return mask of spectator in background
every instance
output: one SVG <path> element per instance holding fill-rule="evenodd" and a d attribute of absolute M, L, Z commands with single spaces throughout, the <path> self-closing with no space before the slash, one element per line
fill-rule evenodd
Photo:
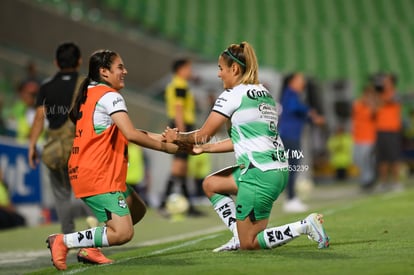
<path fill-rule="evenodd" d="M 329 137 L 328 142 L 328 149 L 330 153 L 330 161 L 332 166 L 335 170 L 336 174 L 336 179 L 340 181 L 346 180 L 348 176 L 347 172 L 352 163 L 352 136 L 346 132 L 343 126 L 338 126 L 334 134 Z"/>
<path fill-rule="evenodd" d="M 354 146 L 354 159 L 356 164 L 359 169 L 360 177 L 360 184 L 363 189 L 371 188 L 374 185 L 376 176 L 375 165 L 375 148 L 376 136 L 375 113 L 378 105 L 377 96 L 374 89 L 371 85 L 366 85 L 360 98 L 354 101 L 352 108 L 352 131 Z"/>
<path fill-rule="evenodd" d="M 300 199 L 296 197 L 295 187 L 295 183 L 298 167 L 300 163 L 299 154 L 295 154 L 301 151 L 301 143 L 302 131 L 305 123 L 309 120 L 316 124 L 320 124 L 324 123 L 324 118 L 308 106 L 301 101 L 301 96 L 305 89 L 306 83 L 305 76 L 301 73 L 292 73 L 285 78 L 282 87 L 281 97 L 282 113 L 279 120 L 279 131 L 285 147 L 289 161 L 289 177 L 287 189 L 287 200 L 284 205 L 284 210 L 287 212 L 304 212 L 308 210 L 308 206 L 303 203 Z"/>
<path fill-rule="evenodd" d="M 189 174 L 194 180 L 195 188 L 194 197 L 200 199 L 197 201 L 201 202 L 206 197 L 203 189 L 202 184 L 204 180 L 211 172 L 212 167 L 211 162 L 211 158 L 210 154 L 202 154 L 200 155 L 193 155 L 189 156 L 189 162 L 188 166 Z M 208 107 L 208 114 L 204 117 L 207 118 L 211 110 L 214 106 L 217 97 L 215 89 L 209 89 L 207 92 L 207 102 L 206 106 Z"/>
<path fill-rule="evenodd" d="M 26 225 L 25 218 L 18 213 L 12 203 L 9 196 L 8 190 L 6 185 L 3 181 L 2 171 L 0 169 L 0 229 L 6 229 Z"/>
<path fill-rule="evenodd" d="M 204 180 L 211 172 L 211 158 L 209 154 L 202 154 L 200 155 L 193 155 L 189 156 L 189 165 L 188 171 L 189 169 L 189 174 L 194 180 L 195 188 L 194 197 L 201 199 L 206 197 L 205 196 L 203 189 L 202 184 Z"/>
<path fill-rule="evenodd" d="M 30 165 L 33 169 L 39 161 L 36 148 L 36 144 L 43 130 L 45 117 L 48 121 L 50 130 L 60 129 L 67 126 L 72 99 L 76 89 L 77 91 L 81 78 L 78 72 L 82 61 L 79 47 L 75 43 L 68 42 L 58 46 L 55 57 L 55 62 L 59 69 L 56 74 L 42 85 L 36 100 L 36 112 L 30 135 L 29 153 L 28 156 Z M 51 186 L 55 201 L 55 206 L 58 218 L 61 224 L 61 229 L 63 233 L 67 234 L 75 231 L 75 226 L 72 208 L 72 190 L 69 178 L 67 165 L 64 169 L 48 169 Z M 98 248 L 83 248 L 79 250 L 78 257 L 80 261 L 100 264 L 112 262 L 106 258 Z M 90 227 L 95 227 L 98 223 L 91 211 L 84 203 L 82 205 L 89 216 L 87 220 Z M 73 128 L 73 136 L 75 135 Z M 64 140 L 60 137 L 63 143 Z"/>
<path fill-rule="evenodd" d="M 172 70 L 174 75 L 172 80 L 168 85 L 166 89 L 165 95 L 168 119 L 170 119 L 170 128 L 176 128 L 181 132 L 193 131 L 195 122 L 196 122 L 195 113 L 195 99 L 189 87 L 188 82 L 192 75 L 192 63 L 190 59 L 186 58 L 178 59 L 173 62 Z M 159 208 L 159 213 L 164 216 L 168 217 L 169 215 L 165 209 L 167 197 L 173 192 L 174 184 L 178 182 L 181 186 L 183 194 L 188 200 L 190 204 L 188 215 L 193 216 L 199 216 L 203 214 L 195 208 L 191 202 L 187 184 L 188 162 L 188 153 L 178 153 L 174 155 L 171 170 L 171 174 L 167 182 L 166 189 Z"/>
<path fill-rule="evenodd" d="M 15 136 L 20 143 L 25 143 L 29 137 L 30 127 L 33 121 L 35 113 L 35 109 L 34 109 L 36 97 L 38 93 L 39 89 L 39 84 L 34 81 L 29 80 L 21 83 L 18 87 L 17 91 L 18 95 L 18 99 L 12 107 L 9 119 L 9 126 L 11 130 L 15 132 Z"/>
<path fill-rule="evenodd" d="M 147 195 L 149 187 L 149 178 L 147 166 L 146 161 L 143 150 L 140 146 L 129 142 L 128 147 L 128 165 L 126 183 L 132 187 L 140 196 L 147 206 L 149 201 Z"/>
<path fill-rule="evenodd" d="M 28 61 L 27 65 L 26 66 L 26 80 L 34 81 L 40 84 L 41 82 L 39 77 L 38 74 L 37 66 L 35 62 L 33 61 Z"/>
<path fill-rule="evenodd" d="M 379 180 L 378 191 L 389 191 L 387 190 L 400 191 L 403 189 L 403 185 L 399 181 L 399 163 L 401 155 L 401 132 L 402 128 L 401 105 L 396 99 L 396 77 L 389 74 L 380 77 L 378 82 L 376 88 L 379 94 L 380 102 L 376 114 L 377 141 L 376 146 L 376 150 L 378 162 Z"/>

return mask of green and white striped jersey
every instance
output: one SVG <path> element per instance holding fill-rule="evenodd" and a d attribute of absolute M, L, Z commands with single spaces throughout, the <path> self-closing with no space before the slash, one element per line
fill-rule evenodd
<path fill-rule="evenodd" d="M 267 89 L 262 85 L 241 84 L 231 89 L 225 90 L 216 101 L 213 110 L 229 118 L 232 124 L 229 130 L 229 134 L 234 146 L 235 155 L 237 160 L 237 164 L 244 165 L 247 167 L 251 164 L 263 171 L 274 169 L 282 169 L 288 167 L 288 162 L 286 158 L 283 144 L 277 130 L 278 118 L 280 111 L 278 106 Z"/>

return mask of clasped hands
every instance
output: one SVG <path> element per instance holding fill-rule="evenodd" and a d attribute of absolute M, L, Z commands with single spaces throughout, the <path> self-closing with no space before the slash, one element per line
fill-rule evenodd
<path fill-rule="evenodd" d="M 167 126 L 163 133 L 162 134 L 162 142 L 173 143 L 179 146 L 178 150 L 179 152 L 183 152 L 191 154 L 196 155 L 203 153 L 203 151 L 202 146 L 200 146 L 188 143 L 182 142 L 179 138 L 179 133 L 178 128 L 171 128 Z"/>

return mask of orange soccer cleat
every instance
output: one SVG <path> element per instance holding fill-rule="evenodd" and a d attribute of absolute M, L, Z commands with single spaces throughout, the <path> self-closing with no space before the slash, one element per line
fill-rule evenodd
<path fill-rule="evenodd" d="M 109 259 L 103 254 L 99 248 L 84 248 L 80 249 L 77 255 L 77 258 L 79 262 L 94 264 L 109 264 L 113 262 L 113 261 Z"/>
<path fill-rule="evenodd" d="M 56 269 L 61 270 L 66 270 L 67 266 L 66 265 L 66 260 L 67 254 L 69 249 L 68 248 L 65 244 L 63 240 L 63 234 L 55 234 L 49 236 L 46 241 L 50 250 L 51 254 L 51 260 Z"/>

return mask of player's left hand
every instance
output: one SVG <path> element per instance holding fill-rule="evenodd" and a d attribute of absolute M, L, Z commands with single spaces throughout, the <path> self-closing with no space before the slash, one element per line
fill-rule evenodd
<path fill-rule="evenodd" d="M 190 154 L 195 155 L 199 155 L 203 153 L 204 153 L 204 151 L 202 145 L 196 145 L 192 147 L 192 152 L 191 150 Z"/>
<path fill-rule="evenodd" d="M 171 128 L 167 126 L 163 133 L 162 132 L 163 140 L 164 142 L 173 143 L 178 140 L 178 134 L 179 132 L 177 128 Z"/>

